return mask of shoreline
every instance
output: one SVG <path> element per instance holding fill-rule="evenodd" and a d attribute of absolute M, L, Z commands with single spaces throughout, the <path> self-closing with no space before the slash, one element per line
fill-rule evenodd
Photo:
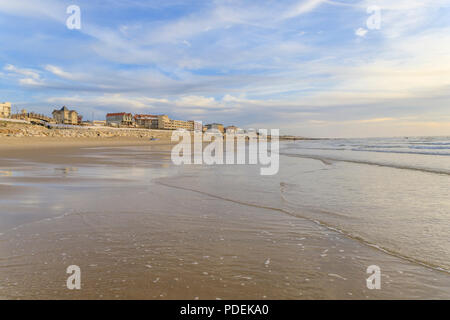
<path fill-rule="evenodd" d="M 153 140 L 153 141 L 146 138 L 129 137 L 93 138 L 76 138 L 66 137 L 68 138 L 56 137 L 0 137 L 0 152 L 5 151 L 34 150 L 43 148 L 47 149 L 52 148 L 90 147 L 100 147 L 131 146 L 154 145 L 168 145 L 173 144 L 169 139 Z"/>
<path fill-rule="evenodd" d="M 171 141 L 173 130 L 167 130 L 136 128 L 87 127 L 83 128 L 57 129 L 51 129 L 38 125 L 9 122 L 4 122 L 0 121 L 0 152 L 4 150 L 10 150 L 63 147 L 110 146 L 130 146 L 164 144 L 175 144 Z M 281 135 L 278 140 L 281 141 L 318 140 L 313 138 L 299 137 L 288 135 Z M 266 138 L 270 141 L 270 135 Z"/>
<path fill-rule="evenodd" d="M 151 140 L 147 137 L 132 137 L 128 136 L 104 137 L 34 137 L 30 136 L 22 137 L 10 137 L 0 136 L 0 157 L 2 152 L 11 151 L 21 151 L 41 149 L 69 148 L 98 147 L 117 147 L 132 146 L 173 145 L 179 142 L 173 142 L 168 138 L 164 138 L 156 140 Z M 294 141 L 293 139 L 285 139 L 280 137 L 280 142 L 285 141 Z M 296 141 L 302 140 L 312 140 L 314 139 L 299 138 L 294 140 Z"/>

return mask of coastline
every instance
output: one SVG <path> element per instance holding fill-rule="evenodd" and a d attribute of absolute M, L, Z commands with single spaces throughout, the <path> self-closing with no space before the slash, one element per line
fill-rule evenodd
<path fill-rule="evenodd" d="M 73 138 L 51 137 L 0 137 L 0 152 L 19 150 L 30 150 L 34 151 L 37 149 L 46 148 L 44 149 L 55 148 L 88 147 L 101 147 L 103 146 L 108 147 L 131 146 L 154 145 L 168 145 L 173 143 L 168 139 L 155 140 L 153 141 L 146 138 L 131 137 L 93 138 Z"/>
<path fill-rule="evenodd" d="M 57 128 L 52 129 L 39 125 L 23 123 L 0 121 L 0 151 L 26 149 L 74 147 L 126 146 L 152 145 L 159 144 L 174 144 L 171 140 L 173 130 L 167 130 L 136 128 L 91 127 L 84 127 L 64 129 Z M 285 135 L 280 135 L 279 141 L 320 140 L 318 139 Z M 270 135 L 266 139 L 271 140 Z"/>

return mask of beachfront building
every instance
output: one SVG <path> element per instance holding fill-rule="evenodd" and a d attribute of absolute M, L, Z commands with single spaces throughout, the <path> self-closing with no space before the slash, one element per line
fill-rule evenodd
<path fill-rule="evenodd" d="M 237 127 L 232 125 L 233 126 L 228 126 L 225 128 L 225 132 L 231 134 L 235 134 L 242 131 L 241 129 Z"/>
<path fill-rule="evenodd" d="M 189 131 L 195 131 L 193 130 L 202 131 L 202 125 L 200 122 L 189 120 L 191 121 L 175 120 L 171 119 L 166 115 L 137 114 L 133 116 L 129 113 L 112 113 L 107 115 L 107 125 L 114 126 L 129 126 L 134 125 L 139 128 L 155 129 L 166 130 L 172 130 L 183 129 Z"/>
<path fill-rule="evenodd" d="M 192 123 L 193 121 L 193 127 L 194 131 L 198 132 L 202 132 L 203 128 L 202 122 L 190 120 Z"/>
<path fill-rule="evenodd" d="M 222 133 L 224 133 L 224 128 L 223 124 L 215 123 L 211 123 L 213 124 L 208 124 L 204 127 L 206 127 L 206 130 L 215 130 L 213 131 L 217 130 Z"/>
<path fill-rule="evenodd" d="M 20 113 L 10 115 L 12 119 L 20 120 L 23 120 L 28 122 L 41 124 L 44 122 L 51 123 L 55 123 L 54 119 L 51 118 L 45 115 L 36 113 L 34 112 L 28 112 L 27 110 L 23 109 L 22 109 Z"/>
<path fill-rule="evenodd" d="M 132 126 L 134 122 L 133 115 L 130 113 L 120 112 L 122 113 L 108 113 L 106 116 L 106 124 L 109 126 Z"/>
<path fill-rule="evenodd" d="M 76 125 L 78 124 L 78 114 L 77 112 L 73 110 L 69 110 L 66 106 L 64 106 L 59 110 L 55 110 L 52 112 L 53 118 L 57 124 L 61 124 Z"/>
<path fill-rule="evenodd" d="M 0 103 L 0 118 L 9 118 L 11 114 L 11 103 L 9 102 L 2 102 L 4 103 Z"/>
<path fill-rule="evenodd" d="M 154 129 L 158 128 L 158 116 L 156 115 L 136 114 L 134 117 L 135 123 L 137 127 L 152 129 L 153 128 Z"/>
<path fill-rule="evenodd" d="M 158 116 L 157 128 L 159 129 L 168 130 L 172 130 L 183 129 L 188 131 L 201 130 L 202 126 L 201 123 L 191 120 L 190 121 L 176 120 L 168 119 L 170 118 L 166 115 L 162 115 Z"/>
<path fill-rule="evenodd" d="M 94 126 L 101 127 L 106 126 L 106 120 L 94 120 L 90 123 Z"/>

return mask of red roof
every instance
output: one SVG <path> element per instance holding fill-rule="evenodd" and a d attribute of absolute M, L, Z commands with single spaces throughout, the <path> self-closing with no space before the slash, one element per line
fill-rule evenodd
<path fill-rule="evenodd" d="M 134 117 L 136 119 L 155 119 L 159 117 L 155 115 L 136 114 Z"/>
<path fill-rule="evenodd" d="M 131 115 L 131 113 L 128 113 L 123 112 L 119 113 L 109 113 L 105 116 L 107 117 L 112 116 L 120 116 L 127 115 Z"/>

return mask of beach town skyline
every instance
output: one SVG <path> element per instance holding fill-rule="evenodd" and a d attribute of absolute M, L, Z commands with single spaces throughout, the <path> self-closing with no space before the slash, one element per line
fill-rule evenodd
<path fill-rule="evenodd" d="M 7 45 L 0 58 L 0 98 L 15 101 L 18 107 L 44 114 L 50 105 L 73 106 L 88 120 L 94 114 L 101 119 L 109 112 L 123 112 L 125 105 L 132 113 L 167 114 L 170 118 L 201 119 L 206 123 L 219 121 L 242 127 L 284 128 L 287 134 L 315 137 L 427 136 L 448 135 L 450 127 L 448 87 L 449 45 L 448 2 L 440 0 L 422 1 L 351 1 L 343 5 L 337 1 L 307 0 L 287 0 L 275 5 L 270 1 L 251 3 L 236 1 L 194 2 L 166 1 L 158 8 L 150 0 L 126 5 L 113 0 L 104 5 L 87 1 L 78 1 L 74 12 L 69 4 L 53 0 L 46 0 L 38 4 L 33 1 L 0 1 L 1 24 L 0 36 Z M 26 41 L 15 41 L 12 34 L 22 36 Z"/>

